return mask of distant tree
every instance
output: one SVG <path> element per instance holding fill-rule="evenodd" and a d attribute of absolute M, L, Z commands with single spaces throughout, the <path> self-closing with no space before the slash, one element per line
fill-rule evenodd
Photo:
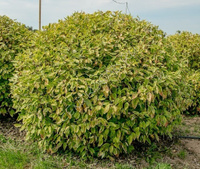
<path fill-rule="evenodd" d="M 35 29 L 34 30 L 32 26 L 27 26 L 25 27 L 29 29 L 28 30 L 36 32 L 34 31 L 38 31 Z"/>

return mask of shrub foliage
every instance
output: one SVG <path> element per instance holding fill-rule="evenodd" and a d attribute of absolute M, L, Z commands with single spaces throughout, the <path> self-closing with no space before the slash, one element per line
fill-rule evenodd
<path fill-rule="evenodd" d="M 200 112 L 200 35 L 198 34 L 193 34 L 189 32 L 182 32 L 168 37 L 168 39 L 172 44 L 176 50 L 177 50 L 178 54 L 177 56 L 179 61 L 183 63 L 185 66 L 185 70 L 182 72 L 186 73 L 185 75 L 187 82 L 185 82 L 190 84 L 191 88 L 194 92 L 193 97 L 192 95 L 193 102 L 192 104 L 187 111 L 188 112 L 193 114 L 196 113 Z"/>
<path fill-rule="evenodd" d="M 60 149 L 64 150 L 69 149 L 80 154 L 83 157 L 92 156 L 106 158 L 118 157 L 122 153 L 130 153 L 134 148 L 135 141 L 151 143 L 152 140 L 159 140 L 160 135 L 170 135 L 173 127 L 180 119 L 180 110 L 183 104 L 190 105 L 189 98 L 187 104 L 182 98 L 184 92 L 180 89 L 180 85 L 184 85 L 180 71 L 181 65 L 177 59 L 175 50 L 166 39 L 164 33 L 155 26 L 144 20 L 140 20 L 118 12 L 113 13 L 109 12 L 97 12 L 93 14 L 75 13 L 58 23 L 47 25 L 41 33 L 40 31 L 33 42 L 34 49 L 29 49 L 16 57 L 16 73 L 13 79 L 12 91 L 14 99 L 14 107 L 20 114 L 18 119 L 23 121 L 21 129 L 27 129 L 27 138 L 38 140 L 39 145 L 46 151 L 53 153 Z"/>
<path fill-rule="evenodd" d="M 12 108 L 12 100 L 10 94 L 9 80 L 13 75 L 14 67 L 12 62 L 17 54 L 18 53 L 22 52 L 22 51 L 24 47 L 23 42 L 27 42 L 27 37 L 25 36 L 28 32 L 28 31 L 25 26 L 12 20 L 6 16 L 0 16 L 0 114 L 4 115 L 8 113 L 13 114 L 14 112 Z"/>
<path fill-rule="evenodd" d="M 179 53 L 179 56 L 178 54 L 179 59 L 185 60 L 185 62 L 190 69 L 199 70 L 200 68 L 200 35 L 198 34 L 193 34 L 189 32 L 180 32 L 182 33 L 177 33 L 174 35 L 169 36 L 168 38 L 171 42 L 175 48 Z"/>

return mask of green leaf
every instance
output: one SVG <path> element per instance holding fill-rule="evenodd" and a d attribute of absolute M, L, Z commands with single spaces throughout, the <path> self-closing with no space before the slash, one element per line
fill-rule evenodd
<path fill-rule="evenodd" d="M 124 106 L 124 108 L 126 111 L 129 107 L 129 103 L 127 101 Z"/>
<path fill-rule="evenodd" d="M 91 155 L 94 155 L 95 154 L 95 150 L 93 148 L 89 148 L 89 153 L 90 151 Z"/>
<path fill-rule="evenodd" d="M 16 126 L 17 128 L 22 127 L 22 124 L 14 124 L 15 128 Z"/>
<path fill-rule="evenodd" d="M 89 99 L 85 99 L 85 102 L 86 104 L 89 108 L 92 107 L 92 104 L 90 100 Z"/>
<path fill-rule="evenodd" d="M 106 116 L 107 120 L 111 119 L 112 116 L 111 111 L 109 111 Z"/>
<path fill-rule="evenodd" d="M 114 147 L 111 145 L 109 149 L 110 154 L 114 153 L 113 152 Z"/>
<path fill-rule="evenodd" d="M 136 138 L 139 139 L 140 133 L 140 129 L 141 128 L 137 127 L 134 129 Z"/>
<path fill-rule="evenodd" d="M 131 144 L 133 140 L 133 139 L 132 135 L 129 135 L 128 138 L 128 144 L 131 145 Z"/>
<path fill-rule="evenodd" d="M 63 149 L 66 150 L 67 144 L 65 141 L 63 144 Z"/>
<path fill-rule="evenodd" d="M 105 114 L 109 111 L 110 107 L 109 103 L 107 106 L 106 104 L 106 108 L 105 106 L 103 113 Z"/>
<path fill-rule="evenodd" d="M 121 130 L 118 130 L 117 133 L 117 139 L 118 137 L 120 141 L 121 137 Z"/>
<path fill-rule="evenodd" d="M 100 147 L 103 143 L 103 135 L 100 135 L 99 138 L 98 147 Z"/>
<path fill-rule="evenodd" d="M 76 119 L 79 119 L 80 117 L 80 113 L 78 112 L 77 111 L 74 115 L 75 120 Z"/>
<path fill-rule="evenodd" d="M 131 101 L 132 108 L 133 107 L 135 110 L 139 102 L 139 99 L 137 98 Z"/>
<path fill-rule="evenodd" d="M 102 106 L 99 105 L 95 107 L 96 111 L 97 111 L 101 110 Z"/>

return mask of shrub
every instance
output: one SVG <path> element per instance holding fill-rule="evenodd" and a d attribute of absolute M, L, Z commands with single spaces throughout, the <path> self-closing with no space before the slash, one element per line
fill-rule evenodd
<path fill-rule="evenodd" d="M 186 80 L 190 85 L 192 90 L 194 91 L 192 96 L 193 98 L 193 102 L 186 112 L 188 112 L 191 114 L 195 114 L 199 112 L 200 114 L 200 71 L 199 73 L 200 67 L 200 35 L 198 34 L 193 34 L 189 32 L 181 32 L 183 33 L 178 33 L 174 35 L 168 37 L 168 39 L 172 44 L 177 51 L 178 53 L 178 60 L 184 64 L 185 66 L 185 70 L 181 73 L 183 73 Z"/>
<path fill-rule="evenodd" d="M 194 93 L 191 96 L 193 102 L 192 103 L 184 112 L 185 113 L 190 115 L 191 113 L 191 115 L 200 114 L 200 71 L 196 71 L 190 70 L 190 71 L 186 77 L 187 82 L 185 83 L 189 83 L 191 87 L 191 91 L 192 90 L 194 91 L 190 93 Z"/>
<path fill-rule="evenodd" d="M 171 42 L 175 48 L 179 53 L 179 56 L 178 54 L 179 59 L 185 60 L 185 62 L 190 69 L 199 70 L 200 68 L 200 35 L 198 34 L 193 34 L 189 32 L 183 32 L 173 35 L 169 36 L 168 38 Z"/>
<path fill-rule="evenodd" d="M 44 31 L 40 32 L 33 42 L 34 49 L 28 50 L 16 57 L 16 73 L 13 79 L 12 91 L 14 99 L 14 107 L 20 114 L 18 119 L 23 121 L 21 129 L 27 130 L 27 139 L 32 139 L 37 140 L 39 145 L 48 152 L 54 153 L 59 150 L 64 150 L 69 149 L 80 154 L 80 156 L 85 157 L 92 156 L 104 158 L 118 157 L 122 153 L 130 153 L 134 148 L 134 143 L 138 141 L 151 143 L 152 140 L 159 140 L 159 135 L 167 135 L 171 136 L 171 132 L 174 125 L 180 121 L 180 108 L 184 100 L 182 100 L 183 91 L 181 91 L 179 86 L 183 84 L 182 77 L 180 73 L 181 66 L 177 59 L 175 49 L 168 43 L 164 33 L 155 26 L 144 20 L 140 21 L 139 19 L 117 12 L 113 13 L 109 12 L 97 12 L 93 14 L 76 13 L 57 23 L 44 27 Z"/>
<path fill-rule="evenodd" d="M 24 47 L 23 43 L 27 41 L 27 37 L 28 31 L 25 27 L 25 26 L 10 19 L 6 16 L 0 16 L 0 114 L 6 115 L 9 112 L 11 115 L 15 112 L 12 108 L 12 100 L 10 94 L 9 80 L 13 75 L 14 67 L 12 62 L 17 54 L 18 53 L 22 52 L 22 51 Z"/>

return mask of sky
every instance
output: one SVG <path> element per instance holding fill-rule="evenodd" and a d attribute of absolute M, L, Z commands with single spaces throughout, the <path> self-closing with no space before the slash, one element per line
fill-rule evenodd
<path fill-rule="evenodd" d="M 118 2 L 123 3 L 128 2 L 128 8 L 127 13 L 132 15 L 134 17 L 138 17 L 142 20 L 144 19 L 148 21 L 157 26 L 169 35 L 171 34 L 175 34 L 177 30 L 183 31 L 187 31 L 200 34 L 200 0 L 115 0 Z M 50 23 L 58 22 L 59 19 L 63 19 L 67 16 L 71 15 L 75 12 L 79 11 L 83 11 L 87 13 L 92 13 L 99 10 L 104 11 L 110 10 L 111 11 L 121 11 L 126 14 L 126 8 L 125 4 L 119 4 L 111 0 L 42 0 L 42 26 L 47 25 Z M 38 29 L 39 7 L 39 0 L 0 0 L 0 15 L 5 15 L 17 21 L 25 24 L 34 28 L 34 29 Z"/>

